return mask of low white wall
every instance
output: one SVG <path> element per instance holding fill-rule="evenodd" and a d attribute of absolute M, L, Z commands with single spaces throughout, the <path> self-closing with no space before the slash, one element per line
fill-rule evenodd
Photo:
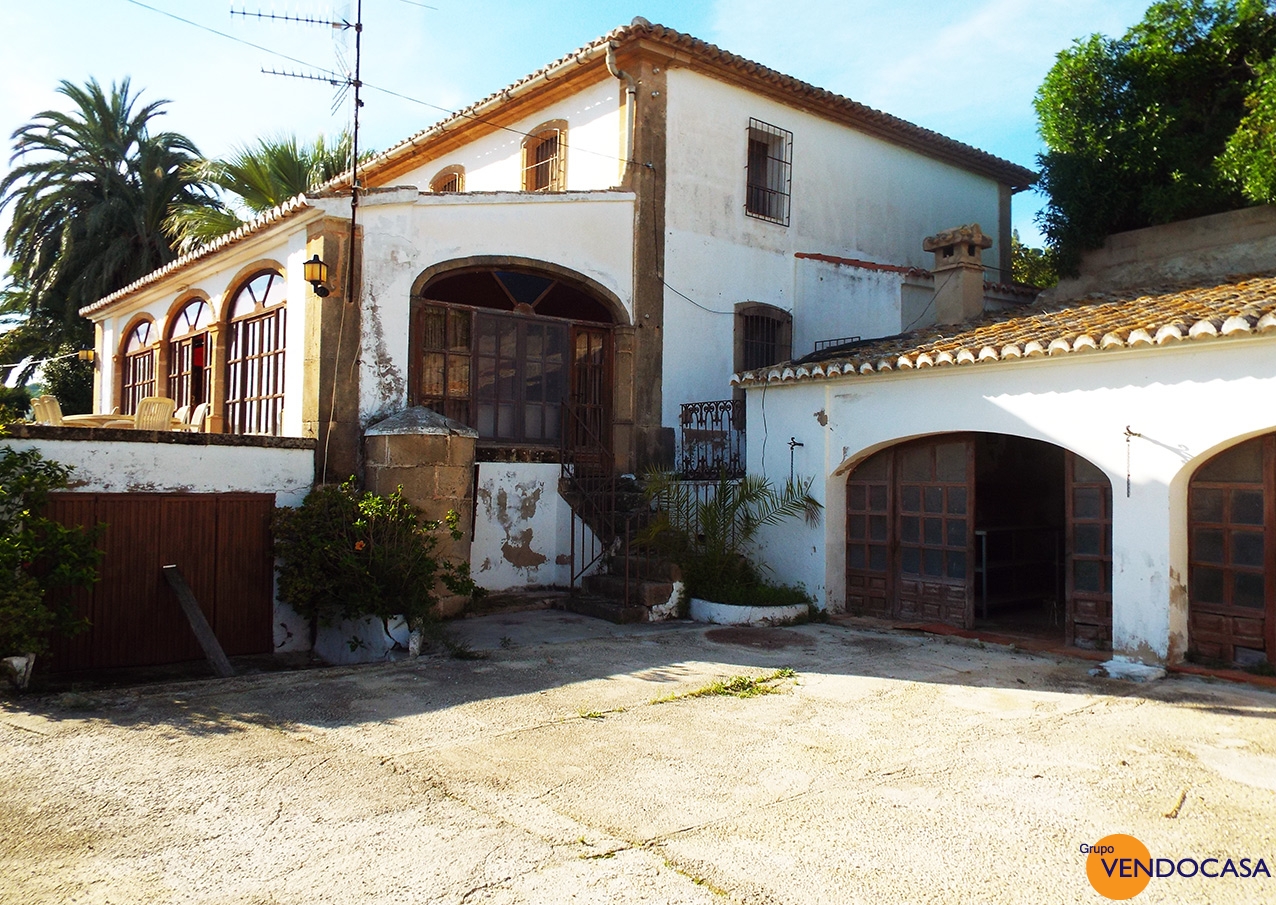
<path fill-rule="evenodd" d="M 570 584 L 571 508 L 557 490 L 562 468 L 557 464 L 506 463 L 479 463 L 476 487 L 476 515 L 471 556 L 471 572 L 475 581 L 490 592 L 532 587 L 565 587 Z"/>
<path fill-rule="evenodd" d="M 0 438 L 0 443 L 18 450 L 37 449 L 44 457 L 72 467 L 69 491 L 104 493 L 275 493 L 277 506 L 298 506 L 310 490 L 314 473 L 314 441 L 293 441 L 287 446 L 227 445 L 206 445 L 202 443 L 149 442 L 130 440 L 31 438 Z M 77 434 L 89 432 L 72 428 Z"/>
<path fill-rule="evenodd" d="M 1173 347 L 1078 354 L 1049 358 L 767 386 L 748 391 L 749 444 L 748 469 L 784 481 L 790 470 L 790 437 L 806 445 L 792 449 L 795 473 L 817 476 L 813 492 L 825 503 L 824 526 L 811 530 L 794 521 L 764 532 L 762 553 L 781 581 L 801 583 L 835 611 L 845 606 L 845 478 L 854 465 L 879 449 L 907 439 L 948 432 L 983 431 L 1043 440 L 1081 455 L 1108 474 L 1113 494 L 1113 648 L 1151 659 L 1182 656 L 1187 640 L 1187 485 L 1192 472 L 1207 458 L 1238 441 L 1276 428 L 1276 410 L 1261 402 L 1276 396 L 1276 338 L 1256 337 L 1182 343 Z M 1127 447 L 1126 427 L 1139 434 Z"/>

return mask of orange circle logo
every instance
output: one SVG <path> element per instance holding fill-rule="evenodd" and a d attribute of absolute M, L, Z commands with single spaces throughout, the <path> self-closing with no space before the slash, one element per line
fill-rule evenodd
<path fill-rule="evenodd" d="M 1149 850 L 1142 842 L 1132 836 L 1124 834 L 1112 834 L 1101 839 L 1095 844 L 1081 847 L 1087 852 L 1086 871 L 1090 883 L 1097 892 L 1109 899 L 1118 900 L 1129 899 L 1144 891 L 1152 876 L 1153 864 Z"/>

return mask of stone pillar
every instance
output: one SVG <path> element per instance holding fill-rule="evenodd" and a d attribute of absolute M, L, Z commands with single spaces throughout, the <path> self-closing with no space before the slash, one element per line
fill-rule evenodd
<path fill-rule="evenodd" d="M 366 489 L 380 495 L 390 495 L 401 487 L 404 498 L 422 511 L 427 519 L 442 520 L 450 510 L 458 511 L 463 538 L 454 542 L 444 536 L 441 551 L 454 562 L 469 562 L 473 531 L 475 456 L 477 431 L 423 407 L 412 407 L 369 428 L 364 432 L 363 445 Z M 442 615 L 455 615 L 462 610 L 467 599 L 450 596 L 443 590 L 438 608 Z"/>
<path fill-rule="evenodd" d="M 984 266 L 982 260 L 982 251 L 992 246 L 992 239 L 983 234 L 979 224 L 970 224 L 941 232 L 924 240 L 923 250 L 934 253 L 935 299 L 935 324 L 948 325 L 962 323 L 980 315 L 983 311 L 984 291 Z"/>

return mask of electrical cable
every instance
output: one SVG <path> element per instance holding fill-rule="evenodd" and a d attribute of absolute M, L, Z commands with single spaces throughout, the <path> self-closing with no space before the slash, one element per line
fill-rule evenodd
<path fill-rule="evenodd" d="M 139 0 L 125 0 L 123 1 L 229 40 L 312 69 L 334 80 L 342 82 L 348 81 L 348 77 L 334 72 L 329 69 L 238 37 L 168 11 L 150 5 Z M 465 117 L 488 125 L 497 130 L 509 132 L 524 138 L 531 138 L 534 134 L 495 124 L 476 114 L 455 110 L 364 81 L 362 87 L 385 94 L 453 116 Z M 640 164 L 636 161 L 626 161 L 618 156 L 586 148 L 571 146 L 571 153 L 586 154 L 625 163 L 632 163 L 650 168 L 652 164 Z"/>
<path fill-rule="evenodd" d="M 25 361 L 12 364 L 0 364 L 0 369 L 24 367 L 29 366 L 36 366 L 63 359 L 77 356 L 81 353 L 77 351 L 39 360 L 31 361 Z"/>

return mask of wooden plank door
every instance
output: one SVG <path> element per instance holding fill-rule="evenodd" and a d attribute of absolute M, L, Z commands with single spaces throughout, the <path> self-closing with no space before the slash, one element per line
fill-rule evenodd
<path fill-rule="evenodd" d="M 1268 540 L 1276 522 L 1276 494 L 1273 485 L 1276 468 L 1276 435 L 1268 435 L 1237 445 L 1205 463 L 1192 478 L 1189 491 L 1189 643 L 1191 651 L 1204 658 L 1242 666 L 1274 661 L 1276 650 L 1276 589 L 1272 578 L 1276 571 L 1276 544 Z"/>
<path fill-rule="evenodd" d="M 898 553 L 894 618 L 911 621 L 940 622 L 964 628 L 974 627 L 974 489 L 975 477 L 974 440 L 968 437 L 946 438 L 910 444 L 896 451 L 894 483 Z"/>
<path fill-rule="evenodd" d="M 1111 483 L 1106 474 L 1088 461 L 1069 452 L 1065 456 L 1065 577 L 1066 599 L 1065 640 L 1068 646 L 1109 651 L 1112 646 L 1112 494 Z"/>
<path fill-rule="evenodd" d="M 846 526 L 846 605 L 849 613 L 890 619 L 893 611 L 892 558 L 891 554 L 892 522 L 892 482 L 894 450 L 888 449 L 874 455 L 859 466 L 848 476 Z"/>

